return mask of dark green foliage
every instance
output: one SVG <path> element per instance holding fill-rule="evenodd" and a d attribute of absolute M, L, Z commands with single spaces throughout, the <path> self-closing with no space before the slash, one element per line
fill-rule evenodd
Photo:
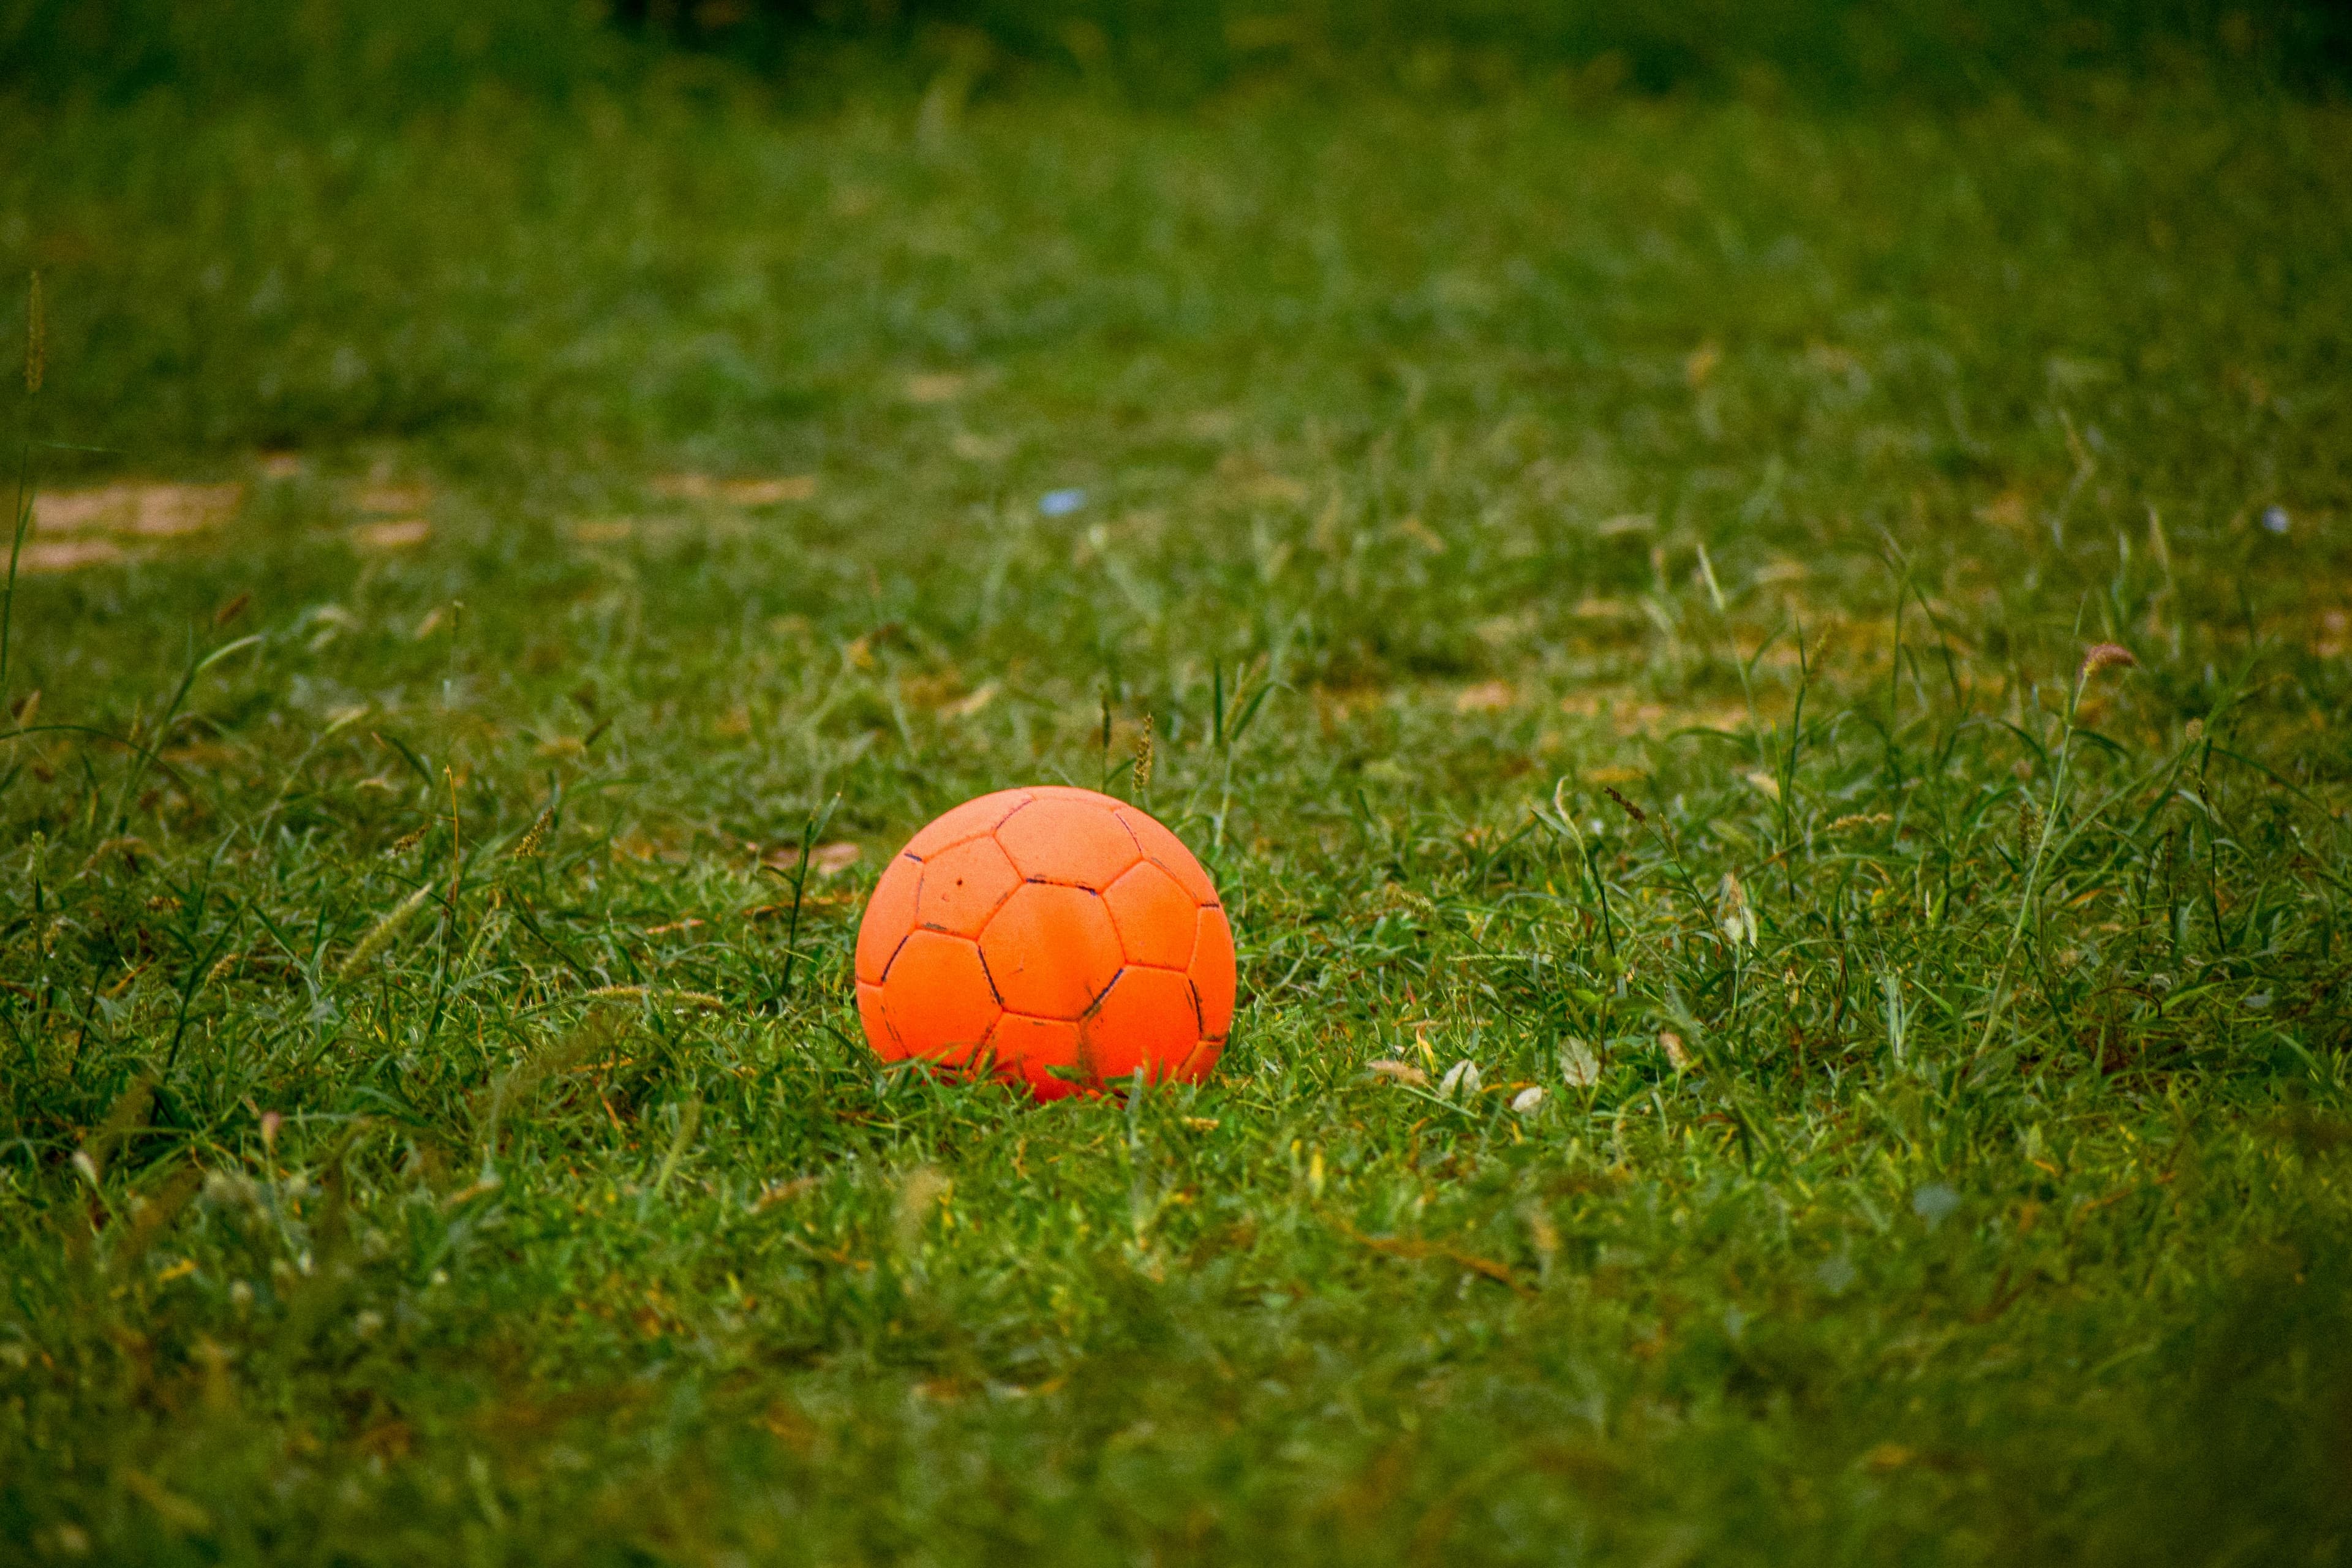
<path fill-rule="evenodd" d="M 539 0 L 413 0 L 391 6 L 332 0 L 181 5 L 160 0 L 0 0 L 0 91 L 42 105 L 89 101 L 118 106 L 157 96 L 212 110 L 233 102 L 261 101 L 320 121 L 367 123 L 447 109 L 487 88 L 553 101 L 616 79 L 630 62 L 628 51 L 591 6 Z"/>
<path fill-rule="evenodd" d="M 1080 79 L 1149 101 L 1182 102 L 1244 83 L 1317 81 L 1349 91 L 1378 79 L 1423 93 L 1488 93 L 1508 83 L 1571 80 L 1605 91 L 1789 94 L 1828 107 L 1898 100 L 1957 103 L 2017 94 L 2042 101 L 2076 95 L 2085 81 L 2189 79 L 2329 97 L 2352 82 L 2352 15 L 2334 0 L 2112 0 L 1845 3 L 1835 0 L 1729 0 L 1612 5 L 1580 0 L 624 0 L 610 8 L 566 0 L 425 0 L 393 6 L 348 0 L 229 1 L 195 7 L 156 0 L 0 0 L 0 90 L 50 103 L 88 97 L 116 103 L 159 92 L 209 105 L 268 99 L 322 119 L 372 121 L 443 110 L 482 88 L 555 100 L 657 70 L 665 49 L 683 45 L 751 65 L 798 94 L 835 92 L 846 57 L 862 89 L 882 75 L 950 82 L 958 92 L 1035 77 Z"/>
<path fill-rule="evenodd" d="M 931 45 L 936 53 L 979 48 L 1021 63 L 1081 72 L 1152 98 L 1177 99 L 1274 73 L 1370 68 L 1424 90 L 1491 89 L 1496 82 L 1575 71 L 1651 93 L 1785 90 L 1829 105 L 1898 98 L 1957 102 L 1999 93 L 2062 91 L 2084 69 L 2145 77 L 2185 74 L 2320 92 L 2341 91 L 2352 68 L 2352 18 L 2327 0 L 2248 6 L 2214 0 L 2078 0 L 2054 5 L 2021 0 L 1842 4 L 1813 0 L 1702 0 L 1689 4 L 1601 4 L 1592 0 L 756 0 L 751 4 L 698 7 L 635 0 L 617 8 L 625 27 L 769 64 L 807 61 L 812 43 L 855 38 Z"/>

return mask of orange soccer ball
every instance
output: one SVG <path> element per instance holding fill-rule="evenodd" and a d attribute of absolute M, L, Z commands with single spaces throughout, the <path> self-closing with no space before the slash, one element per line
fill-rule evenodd
<path fill-rule="evenodd" d="M 1050 1099 L 1127 1079 L 1139 1067 L 1150 1079 L 1202 1080 L 1213 1068 L 1228 1037 L 1237 981 L 1231 930 L 1211 879 L 1177 836 L 1138 807 L 1087 789 L 1038 785 L 990 794 L 952 808 L 919 832 L 884 869 L 861 921 L 855 955 L 858 1006 L 867 1041 L 886 1062 L 918 1058 L 956 1071 L 989 1071 Z"/>

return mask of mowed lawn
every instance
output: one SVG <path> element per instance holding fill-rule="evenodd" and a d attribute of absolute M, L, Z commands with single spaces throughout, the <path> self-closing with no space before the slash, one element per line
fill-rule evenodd
<path fill-rule="evenodd" d="M 2341 1563 L 2352 1550 L 2352 1016 L 2346 994 L 2352 753 L 2352 111 L 2134 88 L 2058 107 L 1841 114 L 1569 91 L 1238 95 L 1180 115 L 1071 95 L 787 112 L 706 73 L 628 99 L 517 100 L 348 128 L 147 105 L 0 122 L 0 264 L 42 270 L 42 389 L 4 394 L 40 493 L 12 604 L 0 792 L 0 1557 L 152 1563 Z M 1054 1104 L 877 1068 L 857 1034 L 848 947 L 876 869 L 929 816 L 981 790 L 1060 780 L 1145 799 L 1216 875 L 1241 946 L 1241 1012 L 1216 1080 Z"/>

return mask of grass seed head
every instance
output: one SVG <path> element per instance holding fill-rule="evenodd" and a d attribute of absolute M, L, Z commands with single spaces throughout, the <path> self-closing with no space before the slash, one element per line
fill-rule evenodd
<path fill-rule="evenodd" d="M 2086 649 L 2078 672 L 2078 681 L 2086 681 L 2100 671 L 2112 668 L 2137 668 L 2139 662 L 2132 652 L 2120 645 L 2112 643 L 2093 644 Z"/>
<path fill-rule="evenodd" d="M 1147 712 L 1136 742 L 1133 770 L 1134 792 L 1139 796 L 1149 794 L 1154 762 L 1153 718 Z"/>
<path fill-rule="evenodd" d="M 551 804 L 541 813 L 510 852 L 510 858 L 526 861 L 536 858 L 541 854 L 551 825 L 554 808 Z"/>
<path fill-rule="evenodd" d="M 402 928 L 431 895 L 435 885 L 429 881 L 420 885 L 397 906 L 377 921 L 354 947 L 337 972 L 338 979 L 347 980 L 357 973 L 388 946 Z"/>

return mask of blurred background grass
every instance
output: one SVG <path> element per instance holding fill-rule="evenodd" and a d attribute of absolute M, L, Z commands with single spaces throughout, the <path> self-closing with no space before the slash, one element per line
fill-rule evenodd
<path fill-rule="evenodd" d="M 672 450 L 720 426 L 794 440 L 850 363 L 1041 345 L 1040 309 L 994 326 L 946 321 L 919 275 L 886 310 L 853 294 L 924 270 L 926 257 L 860 250 L 856 216 L 795 209 L 819 171 L 773 138 L 780 115 L 900 116 L 931 149 L 970 110 L 1139 110 L 1168 133 L 1242 102 L 1476 106 L 1594 124 L 1622 105 L 1666 114 L 1742 108 L 1835 129 L 2006 114 L 2039 123 L 2072 113 L 2103 137 L 2158 121 L 2213 131 L 2189 163 L 2124 177 L 2097 232 L 2070 227 L 2059 261 L 2139 240 L 2135 202 L 2192 201 L 2216 160 L 2272 133 L 2236 106 L 2342 98 L 2352 82 L 2352 9 L 2318 0 L 1926 4 L 1598 5 L 1579 0 L 1174 4 L 1170 0 L 425 0 L 414 4 L 0 0 L 0 268 L 48 274 L 55 362 L 42 433 L 81 447 L 44 459 L 53 478 L 144 462 L 188 466 L 259 449 L 486 432 L 547 450 Z M 1074 269 L 1033 247 L 1028 283 L 1055 290 L 1061 330 L 1153 338 L 1184 312 L 1109 299 L 1121 261 L 1157 246 L 1125 224 L 1187 198 L 1071 211 L 1043 170 L 1026 221 L 1081 234 L 1090 254 Z M 2045 294 L 2046 325 L 2067 353 L 2134 355 L 2171 330 L 2179 300 L 2112 313 Z M 2275 258 L 2252 285 L 2274 297 L 2307 282 L 2306 210 L 2277 188 L 2245 220 L 2280 225 Z M 761 245 L 806 260 L 793 310 L 727 298 L 697 279 L 751 278 Z M 1258 298 L 1302 232 L 1276 226 L 1272 247 L 1189 252 L 1231 263 L 1217 300 Z M 1922 298 L 1937 262 L 1934 236 L 1878 236 L 1907 275 L 1888 281 Z M 2032 234 L 2032 177 L 1999 195 L 2015 233 Z M 2131 276 L 2120 253 L 2085 288 Z M 22 297 L 12 289 L 0 324 L 20 331 Z M 1295 158 L 1301 199 L 1321 176 Z"/>

